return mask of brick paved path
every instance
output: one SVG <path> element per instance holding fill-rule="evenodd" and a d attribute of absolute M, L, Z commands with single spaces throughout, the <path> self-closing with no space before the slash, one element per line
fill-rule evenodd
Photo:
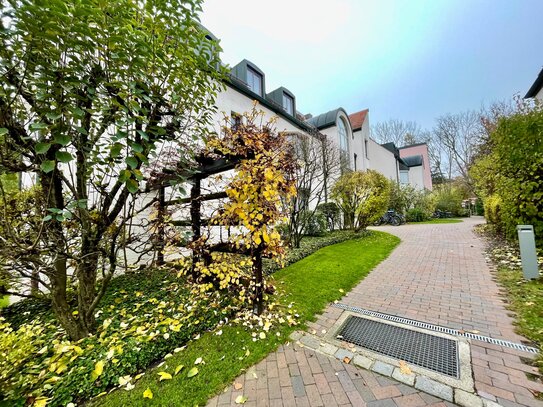
<path fill-rule="evenodd" d="M 477 331 L 483 335 L 518 342 L 525 340 L 515 333 L 509 313 L 504 306 L 499 287 L 495 282 L 483 255 L 484 243 L 472 233 L 472 228 L 480 219 L 472 218 L 458 224 L 410 225 L 379 228 L 400 237 L 402 242 L 389 258 L 376 267 L 362 282 L 340 301 L 346 304 L 458 329 Z M 344 364 L 333 358 L 321 355 L 290 343 L 282 347 L 234 381 L 243 385 L 242 389 L 236 390 L 231 386 L 222 394 L 209 401 L 209 406 L 234 405 L 235 398 L 242 393 L 249 398 L 245 406 L 398 406 L 451 405 L 405 385 L 371 372 Z M 528 380 L 526 373 L 537 374 L 537 370 L 522 361 L 531 354 L 473 340 L 471 346 L 474 379 L 477 393 L 490 402 L 485 405 L 492 406 L 492 401 L 504 406 L 530 406 L 543 407 L 543 402 L 534 399 L 533 392 L 543 392 L 543 383 Z M 344 311 L 329 306 L 315 323 L 310 324 L 309 329 L 319 337 L 333 325 Z"/>

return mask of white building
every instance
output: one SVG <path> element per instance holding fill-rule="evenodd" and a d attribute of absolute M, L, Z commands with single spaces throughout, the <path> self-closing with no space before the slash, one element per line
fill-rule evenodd
<path fill-rule="evenodd" d="M 534 98 L 539 100 L 543 100 L 543 68 L 539 73 L 538 77 L 536 79 L 526 94 L 524 98 L 526 99 L 530 98 Z"/>

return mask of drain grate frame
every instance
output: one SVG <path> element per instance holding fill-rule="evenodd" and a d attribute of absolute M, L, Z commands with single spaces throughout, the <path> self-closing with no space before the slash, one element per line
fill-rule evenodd
<path fill-rule="evenodd" d="M 365 349 L 415 365 L 452 378 L 458 379 L 460 375 L 458 343 L 456 340 L 434 335 L 371 319 L 350 315 L 342 325 L 337 334 L 337 339 L 352 343 Z"/>
<path fill-rule="evenodd" d="M 486 336 L 458 330 L 415 320 L 369 310 L 341 303 L 332 303 L 333 307 L 360 314 L 389 321 L 433 331 L 470 339 L 493 344 L 534 354 L 538 354 L 540 349 L 528 346 L 522 344 L 505 340 L 497 339 Z"/>

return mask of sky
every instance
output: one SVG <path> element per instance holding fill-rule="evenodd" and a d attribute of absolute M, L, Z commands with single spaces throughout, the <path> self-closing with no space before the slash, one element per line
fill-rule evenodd
<path fill-rule="evenodd" d="M 266 93 L 282 85 L 296 95 L 297 110 L 315 115 L 340 107 L 350 113 L 370 108 L 370 124 L 391 119 L 417 122 L 424 128 L 431 129 L 437 116 L 480 108 L 483 104 L 510 99 L 517 93 L 524 96 L 543 66 L 543 1 L 538 0 L 224 0 L 204 0 L 201 22 L 221 41 L 222 61 L 232 66 L 247 58 L 266 74 Z"/>

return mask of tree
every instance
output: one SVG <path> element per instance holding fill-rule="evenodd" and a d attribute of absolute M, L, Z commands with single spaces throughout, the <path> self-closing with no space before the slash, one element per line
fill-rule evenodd
<path fill-rule="evenodd" d="M 449 114 L 439 117 L 436 122 L 436 126 L 434 130 L 434 140 L 438 144 L 441 156 L 445 155 L 447 170 L 448 180 L 450 180 L 456 175 L 462 176 L 468 185 L 472 184 L 468 171 L 469 167 L 472 163 L 480 139 L 479 138 L 481 127 L 480 114 L 474 111 L 467 111 L 456 114 Z"/>
<path fill-rule="evenodd" d="M 199 0 L 159 2 L 142 0 L 83 1 L 69 0 L 27 1 L 11 0 L 3 3 L 0 21 L 0 135 L 6 139 L 0 148 L 0 171 L 35 173 L 44 198 L 34 240 L 24 240 L 5 218 L 3 227 L 10 231 L 1 246 L 3 263 L 30 269 L 38 267 L 39 281 L 50 293 L 54 312 L 71 339 L 77 340 L 93 332 L 95 325 L 95 310 L 117 266 L 119 248 L 130 240 L 127 226 L 134 218 L 144 176 L 141 169 L 165 146 L 176 146 L 184 157 L 190 154 L 189 141 L 205 135 L 212 116 L 214 98 L 221 85 L 217 44 L 209 41 L 197 22 L 197 14 L 201 9 Z M 69 299 L 70 284 L 75 291 L 75 311 Z"/>
<path fill-rule="evenodd" d="M 421 128 L 415 121 L 403 121 L 396 119 L 391 119 L 385 122 L 380 122 L 372 126 L 371 131 L 372 137 L 380 143 L 384 143 L 393 142 L 396 146 L 400 146 L 414 144 L 421 141 Z"/>
<path fill-rule="evenodd" d="M 345 219 L 345 226 L 357 232 L 364 229 L 379 218 L 387 209 L 390 197 L 390 181 L 384 176 L 378 172 L 373 170 L 368 170 L 364 172 L 360 171 L 348 172 L 340 177 L 332 189 L 331 197 L 336 202 L 343 212 Z"/>
<path fill-rule="evenodd" d="M 325 136 L 319 133 L 310 135 L 306 134 L 296 133 L 290 135 L 294 158 L 298 162 L 293 174 L 292 174 L 297 193 L 284 203 L 288 214 L 288 221 L 287 225 L 290 242 L 294 247 L 299 247 L 302 238 L 316 214 L 317 209 L 320 203 L 327 200 L 328 186 L 332 181 L 334 175 L 339 173 L 341 166 L 338 147 Z"/>

